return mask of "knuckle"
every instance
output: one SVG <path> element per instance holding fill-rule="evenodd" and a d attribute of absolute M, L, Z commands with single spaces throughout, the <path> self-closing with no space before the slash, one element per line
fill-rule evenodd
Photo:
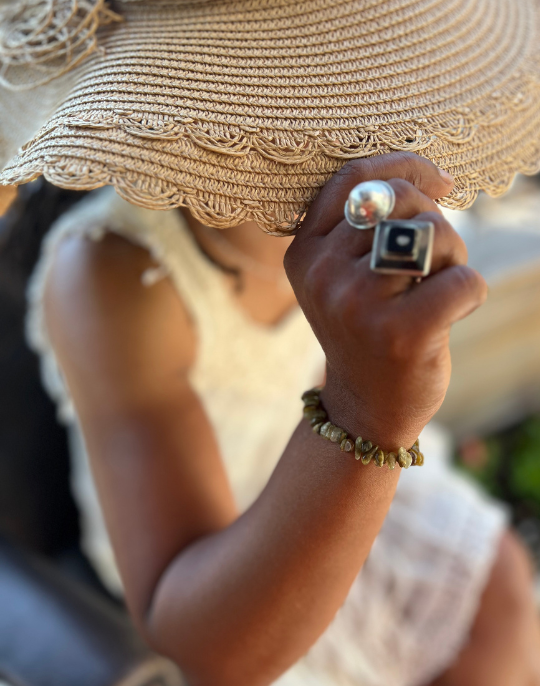
<path fill-rule="evenodd" d="M 389 182 L 393 189 L 396 196 L 396 204 L 408 198 L 409 196 L 414 194 L 414 187 L 407 181 L 401 178 L 392 178 Z"/>
<path fill-rule="evenodd" d="M 360 183 L 371 178 L 369 172 L 372 166 L 369 161 L 369 158 L 364 158 L 360 159 L 354 159 L 349 161 L 338 171 L 336 175 L 348 182 Z"/>
<path fill-rule="evenodd" d="M 414 153 L 405 151 L 398 153 L 402 163 L 404 171 L 404 179 L 419 189 L 422 185 L 423 176 L 425 171 L 425 161 Z"/>
<path fill-rule="evenodd" d="M 403 170 L 403 177 L 418 189 L 427 195 L 431 199 L 437 198 L 445 189 L 438 170 L 435 164 L 426 158 L 410 152 L 400 152 Z"/>
<path fill-rule="evenodd" d="M 461 237 L 449 223 L 448 228 L 451 233 L 451 238 L 453 246 L 453 253 L 454 253 L 456 262 L 466 265 L 468 258 L 468 250 L 466 245 L 464 241 Z"/>
<path fill-rule="evenodd" d="M 334 311 L 338 319 L 346 326 L 350 323 L 362 321 L 364 317 L 364 301 L 361 295 L 362 290 L 357 287 L 356 281 L 352 280 L 342 285 L 336 293 L 335 300 L 333 304 Z"/>
<path fill-rule="evenodd" d="M 487 285 L 485 279 L 475 270 L 465 265 L 460 265 L 454 268 L 454 278 L 456 279 L 457 283 L 464 295 L 470 298 L 473 298 L 480 303 L 484 302 L 487 296 Z"/>
<path fill-rule="evenodd" d="M 291 280 L 295 275 L 298 267 L 297 252 L 295 246 L 295 241 L 293 241 L 286 251 L 284 257 L 284 266 L 287 276 Z"/>
<path fill-rule="evenodd" d="M 337 172 L 336 176 L 340 176 L 348 181 L 353 181 L 357 183 L 376 179 L 381 177 L 381 170 L 386 166 L 396 166 L 396 161 L 401 164 L 401 157 L 402 153 L 394 152 L 381 155 L 376 155 L 372 157 L 367 157 L 350 160 Z M 414 157 L 416 155 L 410 154 Z"/>
<path fill-rule="evenodd" d="M 422 181 L 425 176 L 434 166 L 432 162 L 412 152 L 404 151 L 396 151 L 386 154 L 350 160 L 337 172 L 336 177 L 343 179 L 348 183 L 352 181 L 357 183 L 381 177 L 381 170 L 386 166 L 390 166 L 397 170 L 402 181 L 406 181 L 418 187 L 422 186 Z"/>
<path fill-rule="evenodd" d="M 439 211 L 434 210 L 432 211 L 424 212 L 420 215 L 418 215 L 417 219 L 428 222 L 432 222 L 435 226 L 437 230 L 441 231 L 445 231 L 450 230 L 455 232 L 453 228 L 445 218 Z"/>
<path fill-rule="evenodd" d="M 465 243 L 461 237 L 442 213 L 438 212 L 427 212 L 423 213 L 417 217 L 419 220 L 433 223 L 435 227 L 435 240 L 444 240 L 445 252 L 448 252 L 448 264 L 466 264 L 468 256 L 468 251 Z"/>
<path fill-rule="evenodd" d="M 303 267 L 304 260 L 302 258 L 302 250 L 299 249 L 296 238 L 295 238 L 285 253 L 283 263 L 286 275 L 293 288 L 298 283 Z"/>
<path fill-rule="evenodd" d="M 420 189 L 407 180 L 400 178 L 390 179 L 390 184 L 393 188 L 396 196 L 396 208 L 393 214 L 401 212 L 405 213 L 404 218 L 418 217 L 420 213 L 429 215 L 429 220 L 437 222 L 442 215 L 442 212 L 433 200 Z"/>
<path fill-rule="evenodd" d="M 402 322 L 400 318 L 393 313 L 386 313 L 383 315 L 379 315 L 375 320 L 371 328 L 374 335 L 374 343 L 377 348 L 385 358 L 396 361 L 402 361 L 410 359 L 413 349 L 411 337 Z"/>

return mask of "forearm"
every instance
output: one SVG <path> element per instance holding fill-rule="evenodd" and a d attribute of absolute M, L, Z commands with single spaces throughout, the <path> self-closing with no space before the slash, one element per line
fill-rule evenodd
<path fill-rule="evenodd" d="M 212 683 L 218 673 L 222 684 L 265 684 L 271 682 L 305 653 L 325 629 L 343 602 L 368 553 L 392 500 L 399 472 L 362 465 L 312 432 L 307 422 L 303 422 L 295 433 L 267 487 L 253 506 L 229 527 L 194 542 L 175 556 L 157 583 L 144 621 L 144 629 L 154 646 L 174 659 L 186 670 L 193 683 Z"/>
<path fill-rule="evenodd" d="M 399 472 L 363 465 L 333 444 L 314 434 L 306 421 L 302 421 L 262 494 L 248 511 L 238 518 L 213 431 L 199 400 L 180 375 L 159 379 L 153 393 L 134 392 L 130 385 L 121 394 L 111 371 L 65 364 L 66 373 L 83 430 L 103 510 L 132 615 L 143 634 L 158 651 L 171 656 L 186 672 L 192 684 L 268 684 L 309 649 L 339 609 L 372 544 L 390 504 Z M 342 424 L 354 437 L 362 431 L 362 417 Z M 342 409 L 328 406 L 330 418 L 341 424 Z"/>

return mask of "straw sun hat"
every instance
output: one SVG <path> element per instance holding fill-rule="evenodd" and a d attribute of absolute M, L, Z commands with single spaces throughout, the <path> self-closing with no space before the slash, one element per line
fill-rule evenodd
<path fill-rule="evenodd" d="M 419 152 L 456 176 L 456 188 L 444 204 L 458 209 L 469 206 L 482 188 L 494 196 L 506 191 L 516 172 L 535 173 L 540 167 L 540 3 L 536 0 L 116 0 L 0 0 L 0 183 L 23 184 L 42 174 L 56 185 L 85 190 L 109 184 L 130 202 L 157 210 L 186 206 L 204 223 L 221 229 L 251 219 L 271 233 L 289 233 L 324 183 L 348 160 L 396 150 Z"/>

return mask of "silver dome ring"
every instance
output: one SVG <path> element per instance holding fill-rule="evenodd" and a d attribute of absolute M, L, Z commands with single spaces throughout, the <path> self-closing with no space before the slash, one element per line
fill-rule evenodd
<path fill-rule="evenodd" d="M 387 219 L 394 209 L 396 202 L 396 196 L 393 188 L 389 183 L 379 180 L 374 180 L 361 183 L 354 187 L 350 193 L 345 206 L 345 217 L 348 223 L 353 227 L 360 230 L 372 229 L 381 222 Z"/>

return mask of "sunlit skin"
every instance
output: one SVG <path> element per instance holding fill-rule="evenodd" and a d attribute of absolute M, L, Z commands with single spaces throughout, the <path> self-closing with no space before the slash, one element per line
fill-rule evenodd
<path fill-rule="evenodd" d="M 229 284 L 238 303 L 254 321 L 270 326 L 277 324 L 289 311 L 297 306 L 297 301 L 292 288 L 286 290 L 277 283 L 257 276 L 257 269 L 242 271 L 242 287 L 239 291 L 235 277 L 230 278 Z M 255 223 L 249 222 L 222 232 L 229 242 L 242 252 L 256 261 L 273 269 L 280 269 L 286 280 L 283 264 L 284 256 L 293 239 L 292 237 L 276 238 L 262 232 Z M 207 231 L 202 231 L 199 222 L 185 211 L 184 216 L 197 240 L 207 253 L 216 259 L 219 263 L 229 267 L 236 267 L 234 259 L 221 248 L 219 244 L 212 240 Z"/>
<path fill-rule="evenodd" d="M 322 634 L 342 604 L 381 527 L 393 497 L 400 473 L 336 458 L 335 446 L 314 435 L 305 421 L 299 425 L 266 488 L 249 510 L 239 517 L 211 425 L 187 378 L 198 347 L 191 321 L 171 282 L 165 280 L 148 289 L 141 285 L 141 274 L 153 263 L 147 252 L 111 235 L 98 243 L 71 237 L 62 243 L 47 283 L 45 300 L 47 327 L 75 403 L 89 451 L 96 482 L 133 619 L 152 647 L 179 663 L 192 686 L 267 686 L 304 654 Z M 487 296 L 484 280 L 466 265 L 466 247 L 440 213 L 433 199 L 447 195 L 452 187 L 431 163 L 414 155 L 395 154 L 348 163 L 322 190 L 295 240 L 268 237 L 251 224 L 226 231 L 227 239 L 254 259 L 270 266 L 285 265 L 294 294 L 247 273 L 238 302 L 252 318 L 271 327 L 299 302 L 328 357 L 327 382 L 322 399 L 330 415 L 353 435 L 367 435 L 388 450 L 411 445 L 441 404 L 451 375 L 448 336 L 452 324 L 477 308 Z M 437 686 L 539 686 L 540 634 L 532 600 L 531 572 L 524 551 L 510 533 L 504 537 L 470 637 L 457 663 L 437 682 Z M 371 233 L 353 231 L 343 220 L 343 205 L 352 185 L 371 178 L 388 179 L 397 193 L 396 217 L 429 219 L 437 225 L 432 276 L 414 287 L 410 278 L 375 275 L 368 267 Z M 205 241 L 195 219 L 187 218 L 197 239 Z M 224 261 L 218 247 L 209 241 L 205 250 Z"/>

